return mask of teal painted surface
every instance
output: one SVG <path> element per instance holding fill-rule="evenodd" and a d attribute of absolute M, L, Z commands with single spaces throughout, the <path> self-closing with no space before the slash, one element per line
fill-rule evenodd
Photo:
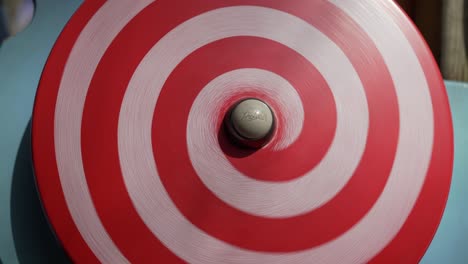
<path fill-rule="evenodd" d="M 0 48 L 0 212 L 0 261 L 5 264 L 26 263 L 52 263 L 60 257 L 54 244 L 46 244 L 53 238 L 43 227 L 47 227 L 37 205 L 38 200 L 34 195 L 34 181 L 30 181 L 32 171 L 28 151 L 28 137 L 21 143 L 31 117 L 32 109 L 35 93 L 42 69 L 54 42 L 64 26 L 81 2 L 77 0 L 37 0 L 36 14 L 30 26 L 16 36 L 3 43 Z"/>
<path fill-rule="evenodd" d="M 447 89 L 451 106 L 454 126 L 455 146 L 454 172 L 452 178 L 451 190 L 444 215 L 434 239 L 431 245 L 421 263 L 428 264 L 464 264 L 468 263 L 468 84 L 452 82 L 446 82 Z"/>
<path fill-rule="evenodd" d="M 55 40 L 66 22 L 79 5 L 80 0 L 38 0 L 37 14 L 31 26 L 17 36 L 4 43 L 0 48 L 0 219 L 0 263 L 66 263 L 67 260 L 51 233 L 44 218 L 35 189 L 30 154 L 29 120 L 30 121 L 34 96 L 43 66 Z M 445 214 L 435 237 L 422 262 L 426 264 L 438 263 L 459 264 L 468 263 L 468 178 L 465 172 L 468 171 L 468 85 L 447 81 L 447 88 L 452 108 L 455 132 L 455 160 L 452 186 Z"/>

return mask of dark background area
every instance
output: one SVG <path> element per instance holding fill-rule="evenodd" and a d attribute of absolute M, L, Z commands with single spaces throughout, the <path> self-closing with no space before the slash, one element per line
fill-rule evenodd
<path fill-rule="evenodd" d="M 468 28 L 465 26 L 467 21 L 467 11 L 468 5 L 466 0 L 397 0 L 396 2 L 401 6 L 417 26 L 428 43 L 441 69 L 444 78 L 448 80 L 463 81 L 468 82 L 467 46 L 465 39 Z"/>
<path fill-rule="evenodd" d="M 8 34 L 8 32 L 6 26 L 6 17 L 4 13 L 4 8 L 2 7 L 3 5 L 3 0 L 0 0 L 0 45 L 1 45 L 2 40 L 6 38 Z"/>

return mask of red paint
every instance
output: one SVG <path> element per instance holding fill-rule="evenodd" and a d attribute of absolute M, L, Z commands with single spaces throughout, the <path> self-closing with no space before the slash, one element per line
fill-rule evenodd
<path fill-rule="evenodd" d="M 155 111 L 153 130 L 154 153 L 162 179 L 171 197 L 183 214 L 199 227 L 213 236 L 246 248 L 278 252 L 309 248 L 331 240 L 347 230 L 367 213 L 383 189 L 392 165 L 398 134 L 398 112 L 393 84 L 381 57 L 369 38 L 350 18 L 325 1 L 220 1 L 214 0 L 198 1 L 196 5 L 181 5 L 174 9 L 174 1 L 158 0 L 140 13 L 117 37 L 101 60 L 91 84 L 84 110 L 82 132 L 83 161 L 89 187 L 99 216 L 116 245 L 131 262 L 139 263 L 153 260 L 162 263 L 183 262 L 162 245 L 143 223 L 128 197 L 121 175 L 117 150 L 117 127 L 118 115 L 127 84 L 135 68 L 149 49 L 167 32 L 190 17 L 218 7 L 247 3 L 268 6 L 288 12 L 309 22 L 326 34 L 345 52 L 356 69 L 365 87 L 369 104 L 370 118 L 369 138 L 363 158 L 352 179 L 339 194 L 324 206 L 306 215 L 286 219 L 274 220 L 251 216 L 227 206 L 204 187 L 189 164 L 185 143 L 185 124 L 190 104 L 204 84 L 224 70 L 255 66 L 279 72 L 296 86 L 307 110 L 305 120 L 318 122 L 322 125 L 318 130 L 307 122 L 299 142 L 282 152 L 274 153 L 267 149 L 243 158 L 227 156 L 235 167 L 257 179 L 276 181 L 291 179 L 312 168 L 323 156 L 330 142 L 336 121 L 333 102 L 325 84 L 316 70 L 286 48 L 268 41 L 252 38 L 232 38 L 205 46 L 188 57 L 177 68 L 166 83 Z M 447 97 L 440 75 L 426 45 L 413 27 L 408 27 L 408 19 L 393 6 L 382 4 L 407 35 L 425 71 L 432 95 L 435 117 L 435 140 L 431 164 L 421 195 L 407 221 L 395 238 L 373 261 L 377 263 L 415 263 L 422 257 L 433 236 L 442 215 L 449 189 L 453 157 L 453 135 Z M 53 132 L 55 104 L 62 72 L 70 51 L 80 32 L 104 1 L 86 1 L 72 18 L 57 42 L 45 68 L 36 100 L 33 122 L 33 152 L 39 190 L 48 216 L 65 248 L 76 263 L 97 263 L 96 259 L 74 225 L 65 203 L 59 180 L 55 156 Z M 276 50 L 291 60 L 304 62 L 303 68 L 297 73 L 279 63 L 266 61 L 269 53 Z M 261 43 L 266 48 L 252 54 L 222 53 L 223 49 L 249 51 L 244 45 L 251 42 Z M 171 122 L 164 119 L 169 103 L 180 103 L 181 109 Z M 202 60 L 213 54 L 224 55 L 229 64 L 210 64 L 210 60 Z M 269 158 L 274 160 L 275 166 L 258 169 L 255 164 L 267 164 Z M 169 122 L 168 131 L 158 130 L 158 122 Z M 305 82 L 311 78 L 317 90 L 309 91 Z M 185 78 L 192 74 L 196 76 L 188 85 Z M 283 164 L 294 165 L 293 170 Z M 180 87 L 193 89 L 179 91 Z M 325 110 L 317 115 L 318 109 Z M 312 148 L 305 148 L 309 143 Z"/>
<path fill-rule="evenodd" d="M 78 9 L 64 29 L 56 43 L 49 57 L 39 84 L 39 88 L 36 96 L 32 124 L 32 139 L 33 157 L 37 186 L 49 221 L 53 227 L 56 234 L 72 260 L 75 262 L 86 263 L 100 263 L 81 236 L 73 221 L 66 203 L 61 186 L 57 168 L 54 144 L 54 125 L 55 105 L 62 73 L 69 54 L 78 36 L 96 11 L 106 2 L 99 0 L 97 1 L 87 1 Z"/>

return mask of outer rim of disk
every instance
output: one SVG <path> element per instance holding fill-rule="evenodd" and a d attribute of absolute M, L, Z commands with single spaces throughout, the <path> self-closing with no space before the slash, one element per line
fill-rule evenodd
<path fill-rule="evenodd" d="M 450 171 L 447 176 L 446 183 L 449 190 L 443 194 L 443 203 L 436 223 L 429 240 L 425 246 L 420 258 L 413 260 L 419 263 L 424 256 L 424 253 L 428 250 L 442 220 L 449 197 L 449 193 L 452 179 L 453 164 L 454 158 L 454 134 L 453 123 L 448 95 L 442 75 L 437 65 L 437 62 L 432 53 L 428 44 L 425 40 L 424 36 L 410 17 L 396 1 L 383 1 L 389 10 L 393 10 L 390 15 L 394 21 L 402 30 L 417 54 L 418 59 L 421 61 L 425 60 L 428 63 L 422 66 L 424 73 L 435 82 L 437 82 L 440 89 L 434 89 L 433 85 L 429 84 L 429 89 L 433 100 L 443 100 L 448 112 L 444 114 L 446 121 L 449 125 L 447 129 L 450 135 L 449 145 L 450 153 L 448 160 L 450 160 Z M 371 263 L 381 263 L 389 259 L 394 263 L 401 260 L 396 258 L 393 254 L 392 250 L 388 250 L 396 243 L 398 236 L 390 244 L 376 256 L 372 259 Z M 418 199 L 408 219 L 414 214 L 415 208 L 421 203 Z M 404 229 L 408 229 L 408 222 L 406 222 L 400 231 Z M 438 98 L 434 93 L 438 93 L 442 98 Z M 434 117 L 442 114 L 434 112 Z M 418 44 L 421 49 L 416 49 Z M 410 241 L 407 237 L 406 241 Z M 424 184 L 424 189 L 426 184 Z"/>
<path fill-rule="evenodd" d="M 55 153 L 44 153 L 41 147 L 45 145 L 44 141 L 53 142 L 53 133 L 48 133 L 46 124 L 47 116 L 42 113 L 53 113 L 56 105 L 40 104 L 47 95 L 44 87 L 38 91 L 34 108 L 32 129 L 33 158 L 36 171 L 36 180 L 46 212 L 49 216 L 56 210 L 67 210 L 60 184 L 56 176 L 57 172 Z M 88 21 L 105 1 L 85 1 L 74 15 L 60 36 L 49 58 L 40 83 L 40 87 L 52 83 L 59 83 L 61 74 L 46 73 L 56 68 L 62 68 L 68 58 L 59 55 L 69 52 L 79 34 Z M 405 16 L 407 21 L 402 22 L 401 9 L 395 10 L 394 2 L 388 1 L 388 9 L 394 11 L 390 14 L 403 30 L 407 38 L 411 39 L 410 43 L 417 53 L 420 61 L 431 62 L 422 66 L 427 78 L 433 80 L 429 83 L 432 100 L 443 100 L 446 107 L 442 114 L 434 112 L 435 115 L 444 116 L 448 123 L 452 123 L 446 91 L 442 89 L 434 89 L 434 86 L 444 87 L 443 81 L 437 69 L 435 60 L 430 53 L 427 44 L 422 40 L 422 36 L 411 21 L 408 28 L 409 17 Z M 59 219 L 49 218 L 65 248 L 73 260 L 88 263 L 98 263 L 97 259 L 81 237 L 79 232 L 74 225 L 69 213 L 67 219 Z M 402 247 L 395 244 L 396 238 L 382 250 L 371 262 L 389 261 L 392 257 L 390 248 Z M 450 160 L 450 170 L 453 165 L 453 126 L 448 126 L 448 131 L 451 135 L 449 145 L 451 156 L 446 158 Z M 437 225 L 433 229 L 433 238 L 442 217 L 448 195 L 448 190 L 444 195 L 443 207 L 438 218 Z M 84 256 L 70 251 L 71 247 L 79 247 L 84 249 L 80 252 L 88 252 Z M 419 198 L 408 219 L 414 218 L 414 212 L 419 202 Z M 53 203 L 47 202 L 59 196 L 60 200 Z M 450 186 L 451 177 L 447 177 L 447 185 Z M 56 189 L 56 193 L 51 194 L 49 189 Z M 412 224 L 405 222 L 404 228 Z M 436 93 L 444 98 L 434 97 Z M 401 233 L 401 229 L 397 235 L 397 240 Z M 427 243 L 426 249 L 431 244 Z M 432 73 L 429 78 L 428 72 Z M 438 85 L 434 84 L 437 80 Z M 418 223 L 412 223 L 413 226 Z"/>
<path fill-rule="evenodd" d="M 105 4 L 106 0 L 85 1 L 76 11 L 67 23 L 57 39 L 49 55 L 40 79 L 34 103 L 31 130 L 32 157 L 34 168 L 35 180 L 41 203 L 52 231 L 67 254 L 72 262 L 95 263 L 100 263 L 98 259 L 89 248 L 74 224 L 65 202 L 65 199 L 61 190 L 60 183 L 57 178 L 52 177 L 51 184 L 55 186 L 59 198 L 57 201 L 57 207 L 49 206 L 47 201 L 50 195 L 39 178 L 43 175 L 47 177 L 58 174 L 55 158 L 55 153 L 42 153 L 42 151 L 35 151 L 39 142 L 48 141 L 53 142 L 53 134 L 42 133 L 43 125 L 43 119 L 37 114 L 39 106 L 37 102 L 41 100 L 44 92 L 39 88 L 43 83 L 52 82 L 60 83 L 60 75 L 53 77 L 49 75 L 53 80 L 48 79 L 45 73 L 49 67 L 63 67 L 69 57 L 60 57 L 61 53 L 70 53 L 74 43 L 82 30 L 97 11 Z M 67 216 L 65 219 L 55 219 L 50 217 L 54 210 L 63 210 Z M 70 250 L 71 243 L 76 247 L 81 248 L 80 252 L 86 253 L 78 255 Z M 52 104 L 46 111 L 54 112 L 55 104 Z M 71 230 L 68 234 L 63 234 L 61 230 Z M 46 161 L 49 165 L 45 165 Z M 51 155 L 46 157 L 47 154 Z"/>

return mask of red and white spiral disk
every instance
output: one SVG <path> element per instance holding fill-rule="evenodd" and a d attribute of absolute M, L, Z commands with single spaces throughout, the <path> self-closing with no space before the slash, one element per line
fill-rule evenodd
<path fill-rule="evenodd" d="M 64 247 L 76 263 L 249 263 L 415 263 L 422 257 L 436 230 L 444 209 L 449 190 L 453 158 L 453 139 L 449 105 L 440 74 L 427 46 L 415 28 L 391 0 L 276 1 L 270 0 L 183 1 L 165 0 L 86 1 L 71 19 L 59 38 L 46 65 L 39 87 L 33 118 L 33 152 L 39 190 L 49 219 Z M 276 118 L 275 131 L 269 143 L 258 151 L 242 150 L 228 141 L 222 125 L 225 114 L 236 101 L 253 97 L 268 103 Z"/>

